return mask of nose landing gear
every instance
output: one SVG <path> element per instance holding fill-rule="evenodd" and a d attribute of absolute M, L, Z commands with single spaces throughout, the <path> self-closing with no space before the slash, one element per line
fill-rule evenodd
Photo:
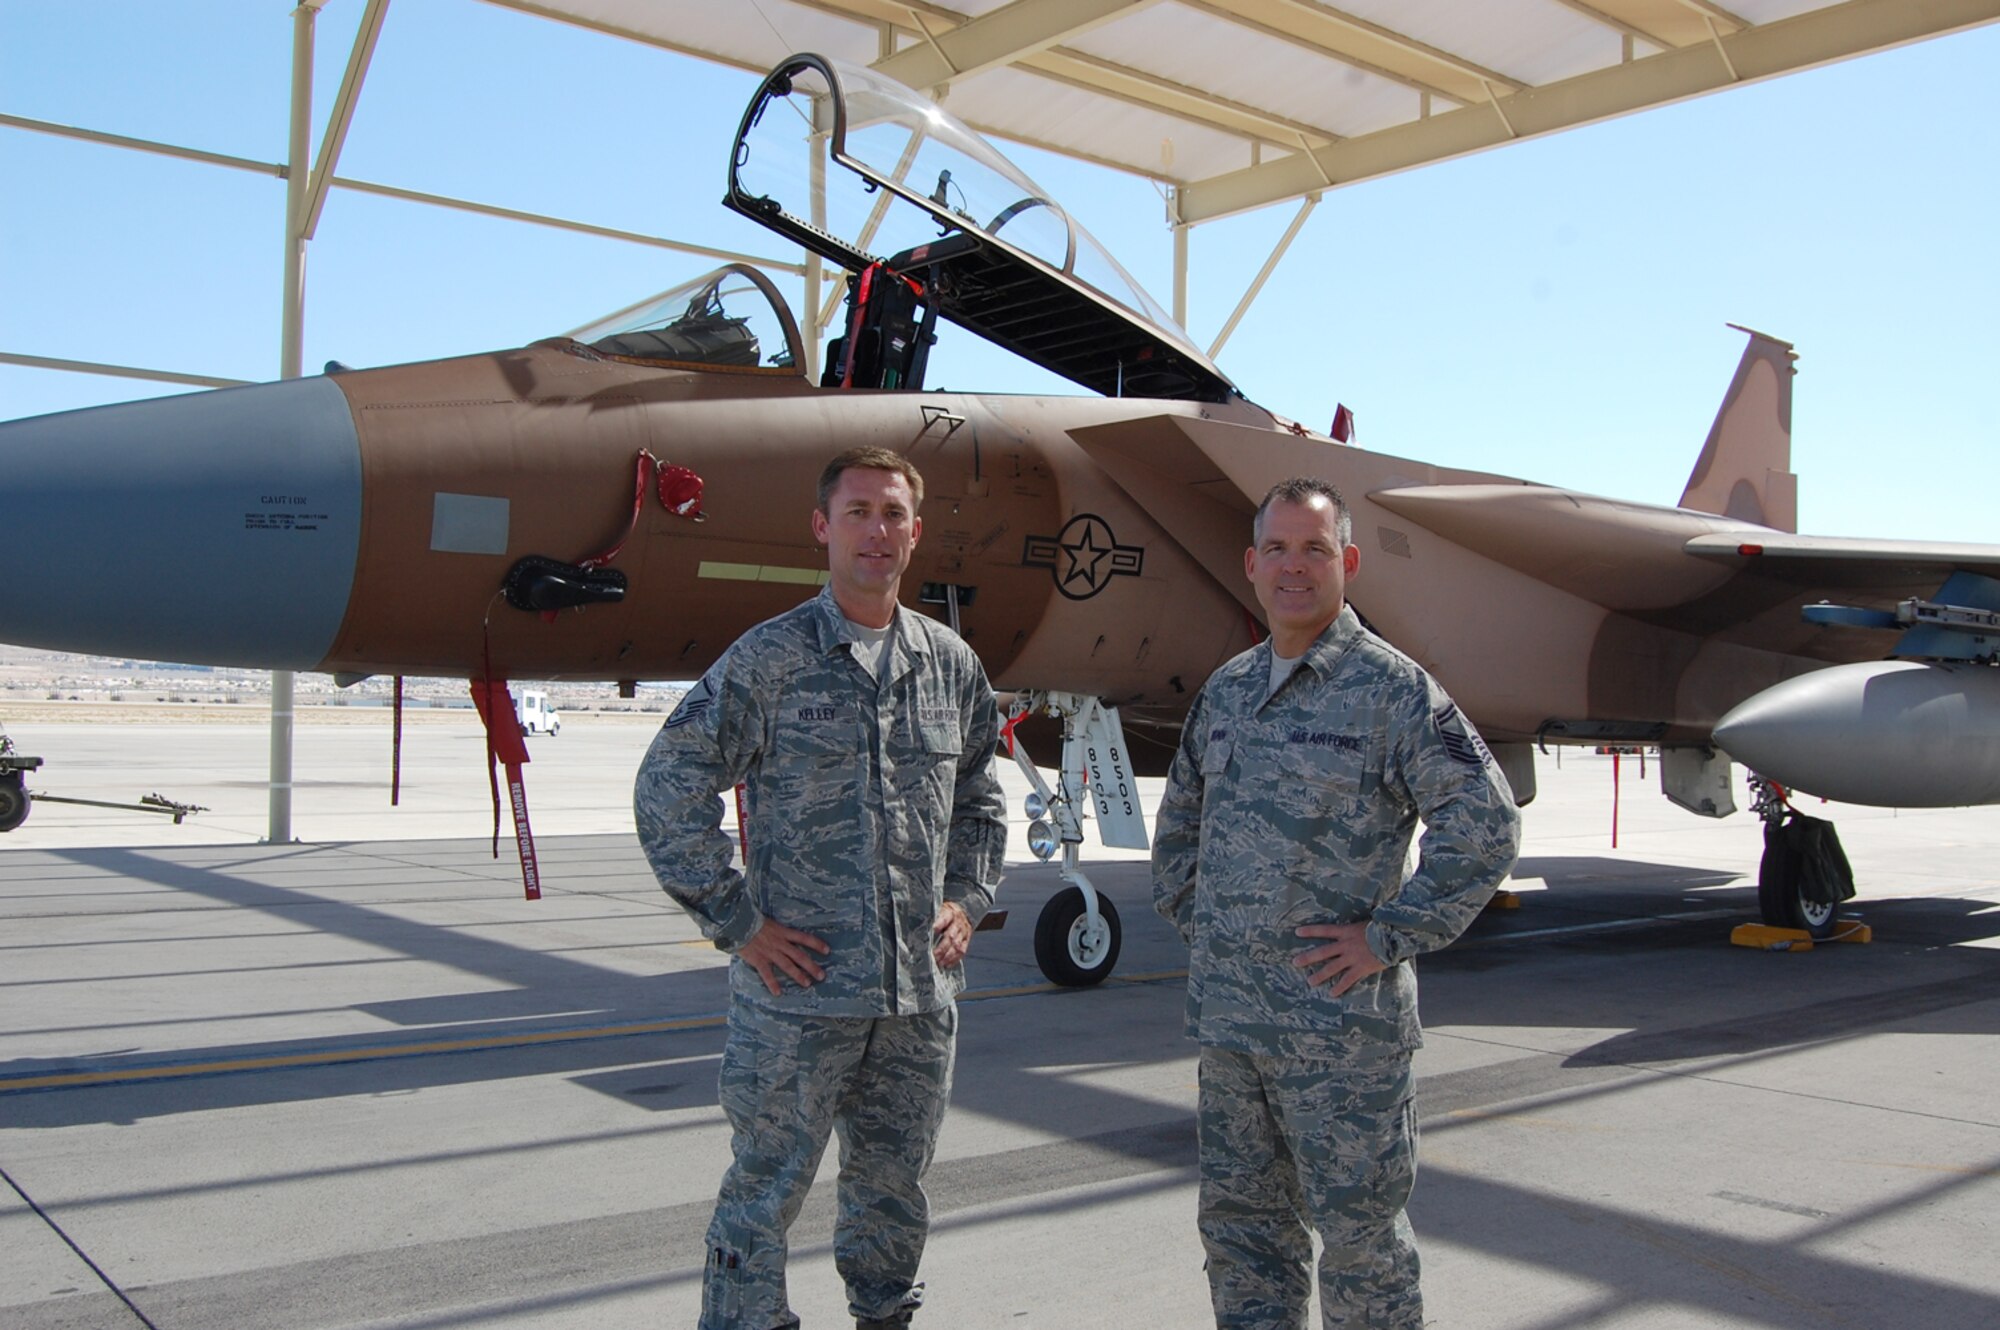
<path fill-rule="evenodd" d="M 1117 711 L 1095 698 L 1065 693 L 1028 693 L 1014 718 L 1042 710 L 1062 720 L 1063 752 L 1058 788 L 1052 790 L 1021 744 L 1013 744 L 1012 755 L 1034 788 L 1027 801 L 1030 849 L 1045 862 L 1061 852 L 1060 877 L 1071 885 L 1053 895 L 1044 907 L 1034 928 L 1037 965 L 1051 982 L 1067 987 L 1091 987 L 1109 977 L 1118 961 L 1123 929 L 1116 908 L 1094 888 L 1078 864 L 1082 833 L 1082 800 L 1087 789 L 1092 797 L 1102 843 L 1116 848 L 1147 849 L 1149 841 Z"/>

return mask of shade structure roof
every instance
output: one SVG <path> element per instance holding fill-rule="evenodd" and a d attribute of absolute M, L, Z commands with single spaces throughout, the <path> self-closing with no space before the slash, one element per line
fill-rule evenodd
<path fill-rule="evenodd" d="M 874 66 L 935 97 L 981 132 L 1132 171 L 1168 184 L 1177 221 L 1191 224 L 1304 197 L 1367 179 L 2000 19 L 2000 0 L 1354 0 L 953 0 L 490 0 L 500 5 L 760 72 L 796 51 L 812 51 Z"/>

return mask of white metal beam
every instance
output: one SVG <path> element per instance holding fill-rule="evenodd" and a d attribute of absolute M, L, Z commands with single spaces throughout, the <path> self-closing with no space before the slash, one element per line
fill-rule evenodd
<path fill-rule="evenodd" d="M 334 175 L 364 79 L 378 39 L 389 0 L 368 0 L 309 183 L 303 234 L 309 239 L 314 235 L 322 212 L 330 178 Z"/>
<path fill-rule="evenodd" d="M 1248 311 L 1300 231 L 1305 222 L 1318 205 L 1322 196 L 1314 193 L 1306 199 L 1208 350 L 1207 355 L 1212 362 L 1217 358 L 1230 336 Z"/>
<path fill-rule="evenodd" d="M 1015 0 L 941 33 L 925 29 L 925 39 L 875 63 L 874 68 L 912 88 L 925 89 L 1023 59 L 1107 22 L 1155 4 L 1160 0 Z"/>
<path fill-rule="evenodd" d="M 1019 67 L 1092 92 L 1265 143 L 1295 146 L 1302 136 L 1315 146 L 1338 141 L 1340 136 L 1323 127 L 1294 120 L 1120 64 L 1066 48 L 1056 48 L 1022 59 Z"/>
<path fill-rule="evenodd" d="M 1558 0 L 1567 7 L 1617 31 L 1665 50 L 1709 41 L 1711 23 L 1726 35 L 1752 26 L 1751 22 L 1717 5 L 1698 0 Z"/>
<path fill-rule="evenodd" d="M 0 113 L 0 126 L 14 128 L 106 146 L 158 155 L 282 178 L 286 173 L 283 165 L 164 143 L 14 115 Z"/>
<path fill-rule="evenodd" d="M 797 274 L 805 271 L 802 263 L 672 240 L 667 238 L 388 185 L 347 177 L 329 176 L 327 186 L 428 205 L 681 252 L 728 262 L 742 262 L 780 272 Z M 0 114 L 0 125 L 108 146 L 203 163 L 284 179 L 289 175 L 285 164 L 264 162 L 12 115 Z"/>
<path fill-rule="evenodd" d="M 250 381 L 98 362 L 38 356 L 18 353 L 0 352 L 0 363 L 27 367 L 110 377 L 119 377 L 199 387 L 223 387 L 242 386 Z"/>
<path fill-rule="evenodd" d="M 1525 86 L 1520 80 L 1461 55 L 1314 0 L 1195 0 L 1200 4 L 1245 22 L 1288 34 L 1339 59 L 1406 84 L 1462 102 L 1477 99 L 1482 83 L 1513 91 Z"/>
<path fill-rule="evenodd" d="M 1181 196 L 1182 218 L 1197 223 L 1301 197 L 1332 184 L 1339 186 L 1498 146 L 1513 137 L 1530 138 L 1755 81 L 1999 20 L 2000 0 L 1930 0 L 1920 5 L 1901 0 L 1847 0 L 1843 3 L 1700 43 L 1452 111 L 1184 186 Z"/>
<path fill-rule="evenodd" d="M 1614 12 L 1612 6 L 1602 0 L 1598 3 L 1588 3 L 1584 0 L 1557 0 L 1560 4 L 1603 26 L 1619 33 L 1629 43 L 1634 40 L 1642 41 L 1658 49 L 1668 49 L 1688 43 L 1672 41 L 1643 26 L 1644 19 L 1631 17 L 1622 11 Z M 1706 32 L 1704 28 L 1701 39 L 1706 39 Z"/>
<path fill-rule="evenodd" d="M 1382 26 L 1311 0 L 1182 0 L 1192 6 L 1406 86 L 1462 103 L 1483 99 L 1483 83 L 1513 91 L 1525 85 L 1503 73 Z"/>
<path fill-rule="evenodd" d="M 339 188 L 567 231 L 607 238 L 732 262 L 741 262 L 797 275 L 805 270 L 801 262 L 752 255 L 546 215 L 344 177 L 334 177 L 330 183 Z"/>
<path fill-rule="evenodd" d="M 572 7 L 537 3 L 533 0 L 485 0 L 486 3 L 584 30 L 618 38 L 668 52 L 687 56 L 724 67 L 760 75 L 768 71 L 768 63 L 737 59 L 677 42 L 653 33 L 576 13 Z M 896 5 L 900 15 L 907 22 L 908 12 L 906 6 Z"/>
<path fill-rule="evenodd" d="M 1714 19 L 1719 23 L 1734 28 L 1740 28 L 1750 26 L 1748 21 L 1710 0 L 1659 0 L 1663 3 L 1670 2 L 1701 15 Z M 1633 0 L 1626 0 L 1629 4 Z"/>

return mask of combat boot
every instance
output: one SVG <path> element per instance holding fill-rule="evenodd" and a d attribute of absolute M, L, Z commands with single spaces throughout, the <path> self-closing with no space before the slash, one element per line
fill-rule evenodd
<path fill-rule="evenodd" d="M 856 1330 L 908 1330 L 911 1324 L 912 1310 L 902 1310 L 889 1317 L 880 1319 L 856 1319 Z"/>

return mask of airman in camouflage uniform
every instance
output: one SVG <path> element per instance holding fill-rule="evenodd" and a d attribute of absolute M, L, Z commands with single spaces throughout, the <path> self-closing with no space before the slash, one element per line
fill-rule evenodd
<path fill-rule="evenodd" d="M 1509 789 L 1483 742 L 1436 683 L 1416 664 L 1363 628 L 1343 593 L 1358 564 L 1344 503 L 1323 481 L 1291 480 L 1276 486 L 1260 508 L 1246 568 L 1273 630 L 1271 639 L 1227 663 L 1208 680 L 1188 716 L 1155 826 L 1155 905 L 1190 945 L 1187 1033 L 1200 1044 L 1200 1223 L 1217 1326 L 1303 1328 L 1311 1283 L 1311 1226 L 1322 1238 L 1319 1285 L 1324 1327 L 1422 1327 L 1418 1258 L 1404 1207 L 1413 1184 L 1416 1140 L 1411 1053 L 1421 1042 L 1412 958 L 1451 943 L 1476 915 L 1516 860 L 1520 820 Z M 1406 878 L 1408 849 L 1419 817 L 1424 825 L 1418 868 Z"/>
<path fill-rule="evenodd" d="M 744 634 L 685 697 L 653 744 L 638 776 L 634 807 L 641 844 L 662 885 L 720 948 L 731 952 L 732 1003 L 719 1100 L 732 1125 L 734 1154 L 711 1223 L 701 1326 L 706 1330 L 797 1327 L 785 1290 L 786 1233 L 804 1200 L 831 1130 L 842 1143 L 835 1256 L 860 1326 L 904 1326 L 923 1295 L 915 1278 L 929 1223 L 922 1185 L 949 1094 L 963 958 L 972 930 L 991 905 L 1004 851 L 1004 799 L 991 767 L 999 723 L 993 695 L 974 653 L 951 631 L 894 601 L 920 527 L 921 478 L 897 454 L 859 449 L 830 463 L 812 525 L 830 553 L 831 583 L 817 598 Z M 732 839 L 720 829 L 722 791 L 746 782 L 748 864 L 732 867 Z"/>

